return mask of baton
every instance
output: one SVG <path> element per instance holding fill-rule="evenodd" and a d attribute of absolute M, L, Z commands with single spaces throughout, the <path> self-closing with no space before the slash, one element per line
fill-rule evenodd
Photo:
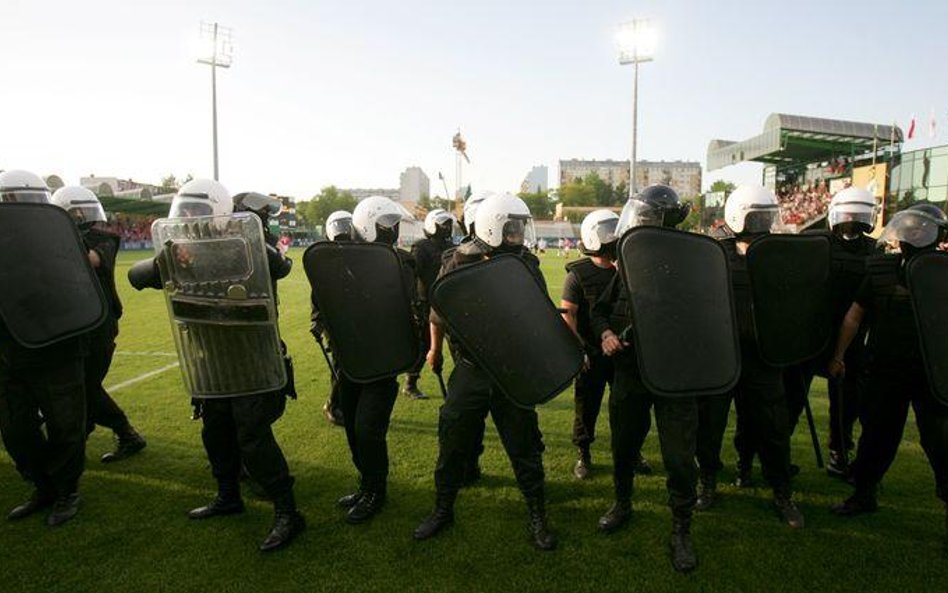
<path fill-rule="evenodd" d="M 820 444 L 813 418 L 813 416 L 808 397 L 804 401 L 804 408 L 810 433 L 816 459 L 816 464 L 819 469 L 824 469 L 824 464 Z"/>
<path fill-rule="evenodd" d="M 333 383 L 338 382 L 338 376 L 335 368 L 330 358 L 326 348 L 323 342 L 321 335 L 315 334 L 314 336 L 325 359 L 328 367 L 331 373 Z"/>

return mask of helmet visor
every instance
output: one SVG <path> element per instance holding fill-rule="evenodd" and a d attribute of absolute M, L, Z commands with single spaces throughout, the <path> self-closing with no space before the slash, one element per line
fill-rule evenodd
<path fill-rule="evenodd" d="M 351 240 L 353 235 L 352 218 L 339 218 L 328 223 L 326 227 L 326 234 L 329 239 L 333 241 L 347 240 Z"/>
<path fill-rule="evenodd" d="M 271 217 L 278 215 L 282 209 L 282 202 L 277 198 L 254 192 L 250 192 L 245 194 L 240 195 L 238 206 L 242 209 L 255 212 Z"/>
<path fill-rule="evenodd" d="M 503 227 L 502 233 L 504 245 L 511 246 L 524 246 L 532 248 L 536 241 L 536 237 L 535 230 L 532 219 L 528 216 L 511 215 Z"/>
<path fill-rule="evenodd" d="M 616 240 L 616 232 L 619 220 L 614 218 L 613 218 L 598 222 L 593 229 L 593 232 L 598 240 L 600 247 Z"/>
<path fill-rule="evenodd" d="M 639 200 L 633 199 L 629 199 L 626 203 L 620 215 L 616 228 L 616 234 L 621 234 L 629 229 L 640 226 L 662 226 L 664 217 L 664 211 L 653 207 Z"/>
<path fill-rule="evenodd" d="M 48 191 L 24 189 L 25 190 L 7 190 L 0 193 L 0 202 L 13 203 L 49 203 L 49 199 L 50 195 Z"/>
<path fill-rule="evenodd" d="M 849 222 L 863 224 L 869 227 L 869 233 L 874 227 L 878 213 L 876 208 L 861 207 L 853 205 L 842 205 L 838 207 L 830 209 L 828 222 L 830 229 L 834 228 L 838 225 Z"/>
<path fill-rule="evenodd" d="M 173 200 L 169 213 L 169 218 L 183 218 L 203 216 L 209 216 L 213 214 L 213 209 L 209 200 L 200 198 L 180 197 Z"/>
<path fill-rule="evenodd" d="M 879 238 L 879 243 L 885 243 L 895 241 L 905 242 L 917 248 L 922 248 L 930 246 L 938 240 L 942 225 L 932 217 L 918 210 L 904 210 L 895 214 Z"/>
<path fill-rule="evenodd" d="M 382 214 L 377 217 L 375 222 L 378 227 L 392 229 L 402 220 L 402 216 L 397 213 L 392 213 L 390 214 Z"/>
<path fill-rule="evenodd" d="M 106 222 L 106 216 L 101 204 L 96 201 L 89 200 L 80 202 L 73 201 L 68 210 L 68 211 L 75 221 L 80 224 L 87 223 L 102 222 Z"/>
<path fill-rule="evenodd" d="M 779 210 L 776 206 L 766 205 L 761 206 L 751 205 L 749 210 L 745 216 L 743 233 L 752 234 L 768 233 L 772 231 L 778 219 Z"/>

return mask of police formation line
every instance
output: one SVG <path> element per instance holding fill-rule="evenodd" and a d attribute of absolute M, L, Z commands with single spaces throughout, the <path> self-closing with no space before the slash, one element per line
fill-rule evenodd
<path fill-rule="evenodd" d="M 722 445 L 732 401 L 737 415 L 738 486 L 750 485 L 755 456 L 771 489 L 776 515 L 791 528 L 803 528 L 805 519 L 793 500 L 790 435 L 804 409 L 813 376 L 828 376 L 831 419 L 829 473 L 851 481 L 854 494 L 831 509 L 844 517 L 876 510 L 876 489 L 895 457 L 911 404 L 940 499 L 948 502 L 948 255 L 937 250 L 948 232 L 946 214 L 926 203 L 895 213 L 877 241 L 869 237 L 879 213 L 873 195 L 848 187 L 832 198 L 828 232 L 794 235 L 772 234 L 779 210 L 774 195 L 764 187 L 740 186 L 725 202 L 725 225 L 717 238 L 678 231 L 689 210 L 671 188 L 655 184 L 628 201 L 621 214 L 594 210 L 581 224 L 584 259 L 569 264 L 560 309 L 553 306 L 532 245 L 532 220 L 524 202 L 511 194 L 479 194 L 464 203 L 464 232 L 451 214 L 435 209 L 424 220 L 425 237 L 408 252 L 395 248 L 404 212 L 387 197 L 367 197 L 351 213 L 335 212 L 325 221 L 327 239 L 307 248 L 302 263 L 312 288 L 311 330 L 331 372 L 332 394 L 324 409 L 331 421 L 344 424 L 359 487 L 338 500 L 350 524 L 364 523 L 383 509 L 390 463 L 386 439 L 400 374 L 408 373 L 407 394 L 424 398 L 416 382 L 426 359 L 445 395 L 439 414 L 434 508 L 413 533 L 416 540 L 431 539 L 452 523 L 458 492 L 478 479 L 486 416 L 490 412 L 528 508 L 530 539 L 542 551 L 557 547 L 545 508 L 543 442 L 535 408 L 574 384 L 575 477 L 588 478 L 596 424 L 607 384 L 615 501 L 597 523 L 606 534 L 623 527 L 631 517 L 634 477 L 652 471 L 640 453 L 654 413 L 671 508 L 670 558 L 675 571 L 691 571 L 698 563 L 689 532 L 693 514 L 716 504 Z M 214 180 L 194 180 L 181 187 L 167 217 L 152 226 L 157 255 L 132 266 L 128 279 L 135 288 L 164 291 L 180 362 L 218 490 L 211 502 L 188 513 L 195 520 L 243 512 L 241 477 L 248 474 L 274 504 L 275 520 L 260 550 L 282 548 L 306 527 L 293 495 L 294 480 L 271 428 L 295 393 L 292 364 L 277 325 L 277 282 L 292 266 L 266 229 L 280 202 L 255 192 L 234 195 Z M 0 430 L 18 470 L 34 487 L 33 496 L 8 514 L 12 521 L 49 509 L 47 523 L 58 526 L 77 514 L 87 435 L 97 423 L 116 432 L 117 448 L 101 460 L 121 460 L 146 445 L 102 387 L 114 348 L 121 309 L 113 278 L 118 239 L 96 227 L 106 216 L 92 192 L 64 187 L 51 196 L 42 179 L 21 170 L 0 174 L 0 237 L 33 254 L 4 271 L 0 333 Z M 441 375 L 446 338 L 455 365 L 446 383 Z M 857 448 L 852 438 L 855 420 L 863 426 Z"/>

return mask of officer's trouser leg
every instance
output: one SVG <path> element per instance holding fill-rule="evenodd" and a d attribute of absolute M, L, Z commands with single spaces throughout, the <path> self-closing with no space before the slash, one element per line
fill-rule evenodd
<path fill-rule="evenodd" d="M 784 369 L 783 374 L 783 382 L 786 400 L 790 435 L 794 433 L 806 406 L 813 376 L 806 365 L 797 365 Z"/>
<path fill-rule="evenodd" d="M 935 476 L 937 497 L 948 504 L 948 406 L 934 399 L 930 392 L 926 381 L 918 381 L 919 384 L 913 398 L 912 403 L 916 418 L 921 445 L 926 454 Z"/>
<path fill-rule="evenodd" d="M 758 377 L 747 381 L 741 388 L 748 396 L 751 415 L 751 426 L 753 447 L 761 460 L 762 473 L 777 495 L 789 496 L 791 491 L 790 480 L 790 426 L 787 415 L 787 401 L 783 391 L 783 386 L 779 370 L 766 377 Z"/>
<path fill-rule="evenodd" d="M 235 398 L 211 398 L 203 400 L 202 427 L 202 440 L 211 466 L 212 474 L 216 480 L 221 494 L 230 497 L 239 492 L 239 482 L 241 459 L 237 428 L 232 408 Z"/>
<path fill-rule="evenodd" d="M 704 396 L 696 398 L 697 402 L 698 424 L 697 430 L 696 457 L 702 476 L 715 479 L 719 471 L 724 468 L 720 457 L 728 421 L 731 403 L 731 394 L 714 396 Z"/>
<path fill-rule="evenodd" d="M 749 471 L 752 465 L 755 454 L 751 424 L 750 398 L 740 385 L 735 388 L 733 397 L 736 420 L 733 443 L 738 456 L 738 466 L 739 470 Z"/>
<path fill-rule="evenodd" d="M 901 378 L 889 375 L 878 374 L 869 376 L 866 395 L 866 415 L 864 419 L 855 461 L 852 466 L 852 474 L 857 492 L 871 492 L 878 485 L 894 460 L 902 437 L 910 403 L 910 397 Z"/>
<path fill-rule="evenodd" d="M 520 489 L 527 500 L 542 498 L 544 493 L 544 471 L 542 461 L 542 455 L 544 448 L 535 410 L 517 407 L 496 389 L 491 392 L 490 403 L 491 414 L 515 474 Z"/>
<path fill-rule="evenodd" d="M 697 401 L 692 397 L 656 397 L 654 399 L 656 423 L 663 461 L 667 474 L 666 482 L 669 498 L 669 505 L 674 516 L 679 519 L 689 519 L 695 506 L 698 469 L 695 461 L 698 420 Z"/>
<path fill-rule="evenodd" d="M 90 433 L 96 425 L 108 428 L 117 433 L 126 431 L 129 427 L 127 416 L 105 390 L 102 384 L 106 377 L 110 368 L 116 346 L 115 339 L 117 332 L 117 322 L 109 320 L 91 336 L 89 348 L 90 352 L 85 361 L 85 380 L 88 409 L 87 425 Z"/>
<path fill-rule="evenodd" d="M 847 375 L 843 380 L 828 379 L 828 389 L 830 420 L 829 440 L 828 445 L 830 450 L 840 452 L 845 449 L 853 449 L 853 427 L 860 414 L 864 378 L 862 374 L 862 369 L 854 368 L 850 369 L 847 363 Z M 840 413 L 842 413 L 842 424 L 843 434 L 840 434 Z M 840 406 L 840 398 L 842 398 L 842 406 Z"/>
<path fill-rule="evenodd" d="M 340 372 L 338 376 L 338 380 L 333 390 L 333 394 L 339 398 L 337 402 L 342 412 L 346 436 L 353 464 L 361 476 L 362 466 L 358 444 L 356 426 L 356 413 L 362 392 L 362 385 L 353 382 Z"/>
<path fill-rule="evenodd" d="M 388 378 L 363 385 L 355 410 L 350 413 L 354 416 L 352 420 L 361 476 L 361 490 L 382 493 L 386 492 L 389 461 L 387 446 L 387 433 L 393 408 L 398 395 L 398 384 L 396 378 Z M 348 427 L 350 410 L 344 407 L 343 412 Z"/>
<path fill-rule="evenodd" d="M 264 394 L 233 398 L 231 407 L 241 459 L 246 467 L 250 475 L 264 490 L 273 501 L 291 492 L 294 481 L 290 474 L 285 457 L 274 436 L 271 426 L 273 421 L 280 416 L 285 405 L 285 397 L 281 394 Z"/>
<path fill-rule="evenodd" d="M 416 384 L 426 363 L 426 357 L 423 355 L 407 373 L 410 387 Z M 426 355 L 430 348 L 430 334 L 426 323 L 423 330 L 420 333 L 420 351 Z M 426 320 L 429 318 L 430 308 L 427 302 L 422 302 L 420 307 L 419 314 L 420 319 Z"/>
<path fill-rule="evenodd" d="M 611 381 L 612 369 L 611 361 L 602 356 L 590 358 L 590 367 L 579 374 L 574 382 L 574 419 L 572 443 L 582 449 L 587 450 L 595 439 L 595 429 L 607 383 Z"/>
<path fill-rule="evenodd" d="M 466 362 L 458 361 L 448 381 L 448 395 L 440 409 L 438 429 L 439 451 L 435 471 L 436 490 L 439 495 L 453 497 L 462 486 L 465 471 L 474 455 L 474 448 L 483 434 L 484 421 L 489 408 L 490 382 L 486 374 Z"/>
<path fill-rule="evenodd" d="M 650 412 L 651 396 L 641 383 L 633 367 L 628 366 L 635 364 L 634 358 L 625 357 L 616 361 L 615 378 L 609 400 L 610 424 L 612 435 L 612 450 L 614 466 L 614 485 L 617 499 L 626 499 L 631 496 L 634 479 L 634 471 L 651 424 Z"/>

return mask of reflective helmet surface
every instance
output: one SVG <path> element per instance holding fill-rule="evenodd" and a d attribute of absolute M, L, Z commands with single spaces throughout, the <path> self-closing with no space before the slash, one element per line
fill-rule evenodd
<path fill-rule="evenodd" d="M 353 240 L 353 236 L 352 213 L 342 210 L 332 212 L 327 218 L 325 225 L 325 233 L 327 238 L 332 241 Z"/>
<path fill-rule="evenodd" d="M 91 224 L 95 222 L 107 222 L 106 214 L 97 196 L 89 189 L 79 186 L 66 186 L 55 191 L 51 198 L 51 202 L 69 212 L 77 224 Z"/>
<path fill-rule="evenodd" d="M 617 241 L 616 233 L 619 217 L 615 212 L 607 209 L 600 209 L 592 212 L 585 217 L 581 225 L 580 233 L 583 250 L 590 254 L 597 254 L 604 245 Z"/>
<path fill-rule="evenodd" d="M 0 202 L 50 203 L 50 191 L 45 181 L 39 176 L 24 170 L 11 170 L 0 173 Z"/>
<path fill-rule="evenodd" d="M 654 184 L 647 187 L 627 201 L 619 217 L 616 234 L 620 236 L 629 229 L 640 226 L 654 226 L 675 227 L 685 219 L 690 209 L 690 204 L 682 204 L 676 190 L 666 185 Z"/>
<path fill-rule="evenodd" d="M 355 232 L 359 239 L 368 242 L 374 242 L 380 239 L 392 239 L 392 237 L 381 237 L 380 235 L 395 235 L 392 244 L 397 237 L 398 226 L 403 217 L 403 211 L 396 203 L 387 197 L 379 196 L 371 196 L 364 199 L 357 204 L 352 214 L 352 222 Z"/>
<path fill-rule="evenodd" d="M 508 193 L 491 195 L 478 207 L 475 219 L 475 234 L 477 239 L 491 248 L 525 246 L 531 246 L 534 242 L 535 235 L 532 222 L 532 217 L 528 208 L 521 198 Z"/>
<path fill-rule="evenodd" d="M 195 179 L 183 185 L 172 200 L 168 218 L 182 218 L 202 216 L 215 216 L 232 214 L 234 210 L 234 204 L 230 192 L 219 182 L 208 179 Z"/>
<path fill-rule="evenodd" d="M 867 190 L 855 187 L 849 187 L 838 192 L 832 199 L 829 207 L 828 222 L 830 229 L 834 229 L 839 226 L 848 223 L 857 228 L 863 233 L 869 233 L 874 229 L 878 213 L 878 207 L 875 197 Z"/>
<path fill-rule="evenodd" d="M 727 198 L 724 209 L 724 215 L 725 223 L 732 232 L 739 235 L 745 233 L 750 234 L 769 233 L 779 219 L 779 206 L 775 195 L 767 188 L 757 185 L 741 185 L 732 192 Z"/>
<path fill-rule="evenodd" d="M 942 210 L 929 203 L 921 203 L 912 206 L 895 214 L 884 229 L 879 239 L 880 243 L 899 241 L 920 249 L 931 247 L 945 240 L 946 232 L 948 232 L 948 218 Z"/>
<path fill-rule="evenodd" d="M 486 199 L 495 194 L 490 191 L 480 191 L 470 196 L 464 203 L 463 212 L 463 221 L 465 232 L 470 236 L 473 232 L 473 227 L 476 226 L 476 213 L 479 207 Z"/>

